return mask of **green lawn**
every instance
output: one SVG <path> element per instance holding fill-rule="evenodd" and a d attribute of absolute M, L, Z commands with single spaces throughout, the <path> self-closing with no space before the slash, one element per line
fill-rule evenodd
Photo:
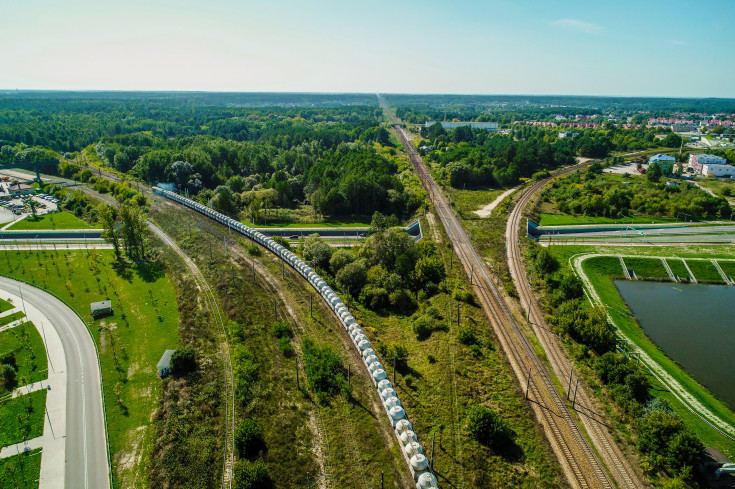
<path fill-rule="evenodd" d="M 608 270 L 612 267 L 612 257 L 600 257 L 587 259 L 583 264 L 583 268 L 601 299 L 608 307 L 608 312 L 622 332 L 671 374 L 686 390 L 697 398 L 701 404 L 730 424 L 735 426 L 735 414 L 722 402 L 717 399 L 686 372 L 647 337 L 635 320 L 622 312 L 631 312 L 617 291 Z M 718 433 L 708 425 L 692 414 L 670 394 L 661 395 L 669 400 L 672 407 L 678 414 L 688 421 L 688 425 L 694 430 L 706 446 L 712 446 L 720 450 L 731 458 L 735 455 L 735 444 Z M 668 253 L 664 249 L 658 248 L 653 251 Z M 663 394 L 656 391 L 656 395 Z"/>
<path fill-rule="evenodd" d="M 632 216 L 632 219 L 627 218 L 613 219 L 605 217 L 591 216 L 576 216 L 564 214 L 559 214 L 541 213 L 538 225 L 543 226 L 583 225 L 600 224 L 618 224 L 622 225 L 635 224 L 668 223 L 677 222 L 675 218 L 665 217 L 641 216 Z"/>
<path fill-rule="evenodd" d="M 0 401 L 0 447 L 11 445 L 43 435 L 45 406 L 47 391 L 43 389 L 15 398 L 10 398 Z"/>
<path fill-rule="evenodd" d="M 39 381 L 47 378 L 47 359 L 42 338 L 32 323 L 28 322 L 0 333 L 0 358 L 7 358 L 10 354 L 14 357 L 17 368 L 17 386 L 21 386 Z M 0 396 L 4 395 L 8 390 L 0 384 Z"/>
<path fill-rule="evenodd" d="M 130 266 L 123 268 L 116 267 L 112 250 L 93 251 L 42 250 L 38 251 L 5 251 L 5 260 L 0 251 L 0 273 L 30 282 L 51 291 L 69 303 L 90 326 L 100 350 L 113 470 L 117 479 L 130 477 L 137 482 L 133 487 L 145 487 L 147 463 L 123 464 L 119 462 L 131 456 L 139 456 L 145 461 L 152 450 L 154 414 L 158 401 L 159 383 L 156 365 L 165 350 L 178 348 L 179 317 L 175 293 L 170 282 L 161 269 L 155 266 L 144 267 Z M 89 303 L 108 298 L 112 300 L 115 316 L 93 321 L 89 315 Z M 119 405 L 113 388 L 119 382 L 122 390 Z"/>
<path fill-rule="evenodd" d="M 711 283 L 724 283 L 721 276 L 715 267 L 710 261 L 700 260 L 687 260 L 687 264 L 698 282 Z"/>
<path fill-rule="evenodd" d="M 626 266 L 634 271 L 637 278 L 642 279 L 670 279 L 662 263 L 659 259 L 641 258 L 624 258 Z"/>
<path fill-rule="evenodd" d="M 733 262 L 717 261 L 720 266 L 720 267 L 725 273 L 728 277 L 735 279 L 735 262 Z"/>
<path fill-rule="evenodd" d="M 39 215 L 35 219 L 29 216 L 8 227 L 7 230 L 37 230 L 70 229 L 89 229 L 93 228 L 89 224 L 70 213 L 66 212 Z"/>
<path fill-rule="evenodd" d="M 703 187 L 713 191 L 717 195 L 723 196 L 722 193 L 725 188 L 730 189 L 731 196 L 725 198 L 733 199 L 735 195 L 735 180 L 719 179 L 703 179 L 701 180 L 697 180 L 696 182 Z"/>
<path fill-rule="evenodd" d="M 34 489 L 38 488 L 38 480 L 40 476 L 41 453 L 41 449 L 34 450 L 0 460 L 0 489 Z"/>
<path fill-rule="evenodd" d="M 689 279 L 690 276 L 688 271 L 684 265 L 683 261 L 681 259 L 671 258 L 667 258 L 667 262 L 673 273 L 681 279 L 679 280 Z"/>
<path fill-rule="evenodd" d="M 15 306 L 6 300 L 0 299 L 0 313 L 7 311 L 14 308 Z"/>
<path fill-rule="evenodd" d="M 7 315 L 0 318 L 0 326 L 3 326 L 8 324 L 12 322 L 25 316 L 25 314 L 21 311 L 17 311 L 15 312 Z"/>

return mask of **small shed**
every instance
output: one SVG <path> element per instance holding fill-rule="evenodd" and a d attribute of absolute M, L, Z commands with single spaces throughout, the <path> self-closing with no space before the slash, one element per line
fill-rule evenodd
<path fill-rule="evenodd" d="M 157 365 L 160 377 L 163 378 L 167 376 L 167 375 L 171 373 L 171 358 L 175 350 L 166 350 Z"/>
<path fill-rule="evenodd" d="M 91 313 L 92 317 L 96 319 L 102 317 L 113 314 L 113 310 L 111 306 L 111 300 L 105 300 L 91 303 Z"/>

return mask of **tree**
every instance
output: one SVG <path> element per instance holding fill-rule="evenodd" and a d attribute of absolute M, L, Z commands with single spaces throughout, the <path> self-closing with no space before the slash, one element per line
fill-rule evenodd
<path fill-rule="evenodd" d="M 659 182 L 662 175 L 663 175 L 663 171 L 659 165 L 655 163 L 651 163 L 648 168 L 646 174 L 647 178 L 650 182 L 657 183 Z"/>
<path fill-rule="evenodd" d="M 479 405 L 475 405 L 470 411 L 466 421 L 467 428 L 473 438 L 480 443 L 492 447 L 502 447 L 512 440 L 513 433 L 507 421 L 502 418 L 493 410 L 484 406 Z"/>
<path fill-rule="evenodd" d="M 534 262 L 535 269 L 540 276 L 545 276 L 556 271 L 559 265 L 557 260 L 552 256 L 546 248 L 541 248 L 536 254 Z"/>
<path fill-rule="evenodd" d="M 331 271 L 335 275 L 345 266 L 355 261 L 356 257 L 353 253 L 347 250 L 341 249 L 337 249 L 332 255 L 329 262 Z"/>
<path fill-rule="evenodd" d="M 15 387 L 16 381 L 16 377 L 17 373 L 15 368 L 10 364 L 3 364 L 0 372 L 2 375 L 4 385 L 6 389 L 11 389 Z"/>
<path fill-rule="evenodd" d="M 351 294 L 357 295 L 366 283 L 367 277 L 366 259 L 361 259 L 345 265 L 337 274 L 335 279 L 344 287 L 349 289 Z"/>
<path fill-rule="evenodd" d="M 178 161 L 174 162 L 171 166 L 170 171 L 172 175 L 180 190 L 183 190 L 189 180 L 190 175 L 193 173 L 194 169 L 192 164 L 186 161 Z"/>
<path fill-rule="evenodd" d="M 190 347 L 178 349 L 172 354 L 171 360 L 172 372 L 178 376 L 183 376 L 196 370 L 197 368 L 196 354 L 194 349 Z"/>
<path fill-rule="evenodd" d="M 98 216 L 102 225 L 104 230 L 102 234 L 103 239 L 113 245 L 116 260 L 120 261 L 121 255 L 120 243 L 121 239 L 121 232 L 117 222 L 115 209 L 107 204 L 103 203 L 98 206 Z"/>
<path fill-rule="evenodd" d="M 121 228 L 121 235 L 125 252 L 133 259 L 142 259 L 145 255 L 145 242 L 147 235 L 147 227 L 143 215 L 138 207 L 127 204 L 123 204 L 120 209 Z"/>
<path fill-rule="evenodd" d="M 253 223 L 257 224 L 262 208 L 262 202 L 259 197 L 255 197 L 248 206 L 248 216 Z"/>
<path fill-rule="evenodd" d="M 265 450 L 266 447 L 261 428 L 256 420 L 248 418 L 243 420 L 238 426 L 235 432 L 235 444 L 239 457 L 252 459 L 257 456 L 261 450 Z"/>
<path fill-rule="evenodd" d="M 677 148 L 681 146 L 683 140 L 682 137 L 677 134 L 672 132 L 667 135 L 662 141 L 661 144 L 666 147 L 671 148 Z"/>
<path fill-rule="evenodd" d="M 37 209 L 39 205 L 33 198 L 34 197 L 29 196 L 24 199 L 23 205 L 24 203 L 24 209 L 28 209 L 29 210 L 34 220 L 37 218 Z"/>
<path fill-rule="evenodd" d="M 320 238 L 319 234 L 315 233 L 310 235 L 305 239 L 303 247 L 303 255 L 306 262 L 311 266 L 320 268 L 326 270 L 329 265 L 332 254 L 332 249 Z"/>

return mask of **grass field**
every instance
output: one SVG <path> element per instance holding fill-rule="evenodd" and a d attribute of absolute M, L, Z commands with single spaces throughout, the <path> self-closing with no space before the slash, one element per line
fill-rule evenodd
<path fill-rule="evenodd" d="M 729 277 L 733 279 L 735 279 L 735 262 L 731 262 L 719 261 L 718 263 L 725 274 Z"/>
<path fill-rule="evenodd" d="M 0 358 L 5 358 L 9 353 L 14 355 L 17 368 L 17 386 L 21 386 L 36 382 L 47 378 L 47 358 L 42 338 L 32 323 L 26 322 L 14 328 L 0 332 Z M 7 391 L 4 386 L 0 383 L 0 396 L 4 395 Z"/>
<path fill-rule="evenodd" d="M 614 264 L 617 259 L 612 257 L 600 257 L 586 260 L 583 265 L 584 270 L 601 299 L 608 307 L 608 312 L 621 331 L 665 369 L 689 392 L 693 395 L 706 407 L 727 422 L 735 427 L 735 414 L 725 405 L 699 384 L 647 337 L 635 320 L 620 311 L 630 312 L 613 283 L 610 271 L 614 268 Z M 662 395 L 670 401 L 672 408 L 681 416 L 689 422 L 689 426 L 695 431 L 705 445 L 717 448 L 731 458 L 735 455 L 735 444 L 718 433 L 705 423 L 693 415 L 670 394 Z M 667 253 L 664 249 L 658 248 L 653 251 Z M 616 277 L 620 277 L 622 273 L 617 273 Z M 556 247 L 555 250 L 564 247 Z"/>
<path fill-rule="evenodd" d="M 713 191 L 716 195 L 723 196 L 728 199 L 732 200 L 735 195 L 735 180 L 721 179 L 702 179 L 696 181 L 699 185 L 703 187 Z M 724 196 L 722 192 L 726 189 L 730 189 L 731 196 Z"/>
<path fill-rule="evenodd" d="M 89 224 L 70 213 L 66 212 L 54 213 L 41 215 L 34 218 L 30 216 L 18 221 L 14 224 L 8 227 L 8 230 L 47 230 L 82 229 L 89 229 L 93 228 Z"/>
<path fill-rule="evenodd" d="M 43 432 L 46 397 L 47 393 L 45 389 L 15 398 L 10 398 L 0 401 L 0 447 L 4 447 L 41 436 Z"/>
<path fill-rule="evenodd" d="M 370 487 L 380 487 L 380 470 L 384 471 L 386 487 L 405 487 L 409 478 L 394 437 L 386 435 L 388 423 L 384 413 L 375 409 L 374 387 L 356 358 L 356 354 L 343 329 L 314 291 L 288 267 L 283 278 L 280 263 L 270 252 L 265 252 L 257 259 L 259 267 L 265 266 L 273 283 L 265 281 L 259 271 L 253 284 L 251 257 L 239 246 L 229 245 L 230 256 L 225 255 L 220 233 L 228 232 L 207 221 L 203 240 L 186 237 L 187 224 L 199 218 L 190 211 L 172 211 L 164 215 L 152 211 L 151 218 L 173 236 L 198 265 L 215 291 L 225 314 L 241 326 L 241 330 L 230 332 L 230 345 L 234 352 L 246 347 L 257 360 L 258 379 L 253 386 L 253 399 L 245 404 L 236 403 L 237 422 L 247 417 L 256 419 L 262 428 L 267 447 L 267 464 L 275 487 L 291 488 L 304 487 L 307 472 L 314 476 L 328 470 L 332 487 L 361 487 L 365 482 Z M 300 343 L 305 337 L 322 346 L 329 346 L 342 356 L 344 369 L 351 368 L 354 402 L 345 401 L 339 393 L 324 404 L 317 402 L 315 393 L 307 386 Z M 291 341 L 296 357 L 284 356 L 272 331 L 274 316 L 274 301 L 279 320 L 288 322 L 295 336 Z M 313 295 L 314 319 L 309 317 L 309 294 Z M 296 386 L 296 368 L 300 371 L 301 391 Z M 211 261 L 209 249 L 210 240 L 213 252 Z M 281 300 L 280 293 L 286 297 L 286 304 Z"/>
<path fill-rule="evenodd" d="M 0 299 L 0 313 L 13 309 L 15 306 L 6 300 Z"/>
<path fill-rule="evenodd" d="M 41 449 L 34 450 L 0 460 L 0 489 L 34 489 L 38 488 L 38 480 L 40 475 L 41 453 Z"/>
<path fill-rule="evenodd" d="M 698 282 L 703 283 L 724 283 L 721 276 L 715 267 L 711 262 L 703 260 L 687 260 L 687 264 Z"/>
<path fill-rule="evenodd" d="M 689 273 L 681 259 L 671 258 L 667 258 L 666 260 L 670 268 L 674 274 L 680 278 L 680 280 L 688 280 L 690 277 Z"/>
<path fill-rule="evenodd" d="M 476 219 L 480 217 L 472 212 L 478 210 L 482 207 L 493 202 L 497 197 L 505 191 L 505 189 L 496 189 L 468 190 L 463 190 L 455 189 L 451 187 L 447 187 L 445 191 L 454 205 L 455 209 L 466 219 Z"/>
<path fill-rule="evenodd" d="M 625 258 L 625 263 L 628 268 L 633 270 L 637 278 L 642 279 L 670 279 L 662 263 L 659 259 L 641 258 Z"/>
<path fill-rule="evenodd" d="M 114 475 L 123 486 L 145 487 L 147 464 L 139 462 L 148 456 L 152 447 L 152 432 L 153 414 L 157 404 L 160 381 L 157 376 L 156 364 L 165 350 L 178 348 L 177 330 L 179 319 L 175 294 L 169 280 L 157 265 L 116 267 L 112 250 L 81 250 L 75 251 L 0 251 L 0 273 L 33 283 L 54 293 L 69 303 L 89 325 L 99 346 Z M 111 298 L 116 315 L 93 322 L 89 316 L 89 303 Z M 119 382 L 121 391 L 119 404 L 114 390 Z"/>
<path fill-rule="evenodd" d="M 604 217 L 588 216 L 576 216 L 564 214 L 559 214 L 541 213 L 538 225 L 545 226 L 580 225 L 603 224 L 619 224 L 621 225 L 636 224 L 666 223 L 677 222 L 675 218 L 646 216 L 632 216 L 632 220 L 628 218 L 614 219 Z"/>

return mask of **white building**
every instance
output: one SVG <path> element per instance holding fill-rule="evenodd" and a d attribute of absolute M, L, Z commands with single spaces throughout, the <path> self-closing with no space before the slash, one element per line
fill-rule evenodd
<path fill-rule="evenodd" d="M 732 178 L 735 174 L 735 166 L 727 164 L 703 164 L 702 167 L 702 175 L 706 176 L 721 177 Z"/>
<path fill-rule="evenodd" d="M 458 127 L 469 126 L 474 129 L 485 129 L 492 132 L 497 131 L 499 124 L 495 122 L 446 122 L 428 121 L 424 124 L 427 129 L 437 123 L 441 124 L 444 129 L 453 129 Z"/>
<path fill-rule="evenodd" d="M 662 163 L 675 162 L 675 157 L 669 155 L 663 154 L 657 154 L 655 155 L 649 159 L 649 163 Z"/>
<path fill-rule="evenodd" d="M 707 154 L 691 154 L 689 158 L 688 164 L 688 168 L 692 169 L 693 173 L 698 174 L 703 174 L 703 165 L 707 164 L 708 165 L 714 164 L 717 165 L 726 165 L 727 163 L 726 159 L 715 155 Z"/>

